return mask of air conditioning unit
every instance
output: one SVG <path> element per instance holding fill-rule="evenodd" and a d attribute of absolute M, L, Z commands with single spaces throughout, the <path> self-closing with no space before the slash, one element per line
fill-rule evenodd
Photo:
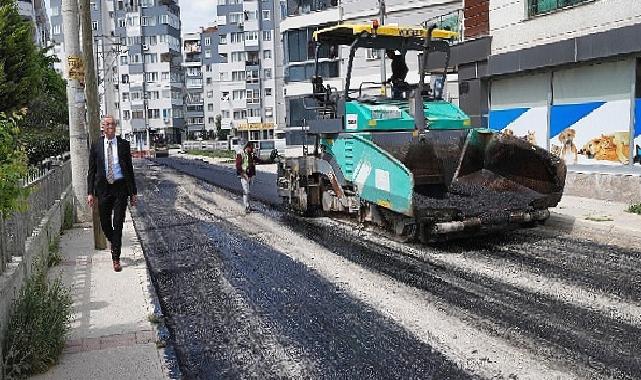
<path fill-rule="evenodd" d="M 142 48 L 144 51 L 148 51 L 149 49 L 148 45 L 144 44 Z"/>
<path fill-rule="evenodd" d="M 164 118 L 163 120 L 165 124 L 169 124 L 170 120 L 169 118 Z"/>

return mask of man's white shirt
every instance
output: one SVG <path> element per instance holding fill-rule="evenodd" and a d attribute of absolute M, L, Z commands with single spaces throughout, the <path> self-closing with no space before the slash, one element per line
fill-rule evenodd
<path fill-rule="evenodd" d="M 119 162 L 118 151 L 117 139 L 115 136 L 113 139 L 109 140 L 105 137 L 104 140 L 104 155 L 105 173 L 108 174 L 108 153 L 109 141 L 111 141 L 112 143 L 113 167 L 114 180 L 119 180 L 124 178 L 121 167 Z"/>

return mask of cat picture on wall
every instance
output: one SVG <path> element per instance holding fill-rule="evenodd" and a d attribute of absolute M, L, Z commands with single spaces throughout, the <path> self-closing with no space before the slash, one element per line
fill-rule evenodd
<path fill-rule="evenodd" d="M 628 156 L 629 152 L 629 132 L 617 132 L 607 135 L 602 135 L 589 141 L 582 149 L 581 153 L 592 159 L 619 162 L 623 164 L 628 164 L 629 160 Z"/>

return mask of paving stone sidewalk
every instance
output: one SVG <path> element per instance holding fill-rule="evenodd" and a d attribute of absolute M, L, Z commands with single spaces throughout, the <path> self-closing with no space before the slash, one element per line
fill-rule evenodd
<path fill-rule="evenodd" d="M 42 375 L 32 378 L 42 379 L 168 379 L 168 372 L 163 364 L 164 351 L 156 347 L 157 331 L 147 318 L 154 310 L 150 295 L 152 286 L 148 279 L 146 263 L 128 212 L 123 232 L 123 244 L 121 260 L 123 270 L 119 273 L 113 272 L 110 252 L 93 250 L 93 231 L 90 224 L 77 225 L 61 237 L 60 249 L 63 259 L 61 265 L 51 270 L 50 275 L 54 276 L 61 273 L 64 282 L 71 290 L 74 302 L 74 317 L 63 354 L 58 364 Z"/>

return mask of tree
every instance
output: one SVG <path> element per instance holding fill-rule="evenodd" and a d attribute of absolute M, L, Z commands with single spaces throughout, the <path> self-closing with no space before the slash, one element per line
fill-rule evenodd
<path fill-rule="evenodd" d="M 54 55 L 50 55 L 50 48 L 38 50 L 36 55 L 43 75 L 43 81 L 41 91 L 29 101 L 29 112 L 23 124 L 31 127 L 46 128 L 56 127 L 61 124 L 68 125 L 68 111 L 66 87 L 66 82 L 53 67 L 54 63 L 59 62 L 59 59 Z"/>
<path fill-rule="evenodd" d="M 221 129 L 217 134 L 219 142 L 220 141 L 226 141 L 231 132 L 230 129 Z"/>
<path fill-rule="evenodd" d="M 22 179 L 27 175 L 27 169 L 25 153 L 20 147 L 18 137 L 20 132 L 16 122 L 23 116 L 18 113 L 8 116 L 4 113 L 0 112 L 0 216 L 7 216 L 13 211 L 20 209 L 24 206 L 21 202 L 28 191 L 22 186 Z"/>
<path fill-rule="evenodd" d="M 216 136 L 219 136 L 221 130 L 222 122 L 222 118 L 221 114 L 217 114 L 215 118 L 215 128 Z"/>
<path fill-rule="evenodd" d="M 33 29 L 31 24 L 19 15 L 15 0 L 0 0 L 0 111 L 9 114 L 16 110 L 28 106 L 30 101 L 42 89 L 43 75 L 41 62 L 38 56 L 36 47 L 33 41 Z"/>
<path fill-rule="evenodd" d="M 20 139 L 26 149 L 29 163 L 33 165 L 51 156 L 58 155 L 69 150 L 69 135 L 66 125 L 68 125 L 68 112 L 66 86 L 64 79 L 54 70 L 53 64 L 58 61 L 57 57 L 48 55 L 49 49 L 38 50 L 37 55 L 43 76 L 43 84 L 41 90 L 29 101 L 27 114 L 20 126 L 22 133 Z"/>

